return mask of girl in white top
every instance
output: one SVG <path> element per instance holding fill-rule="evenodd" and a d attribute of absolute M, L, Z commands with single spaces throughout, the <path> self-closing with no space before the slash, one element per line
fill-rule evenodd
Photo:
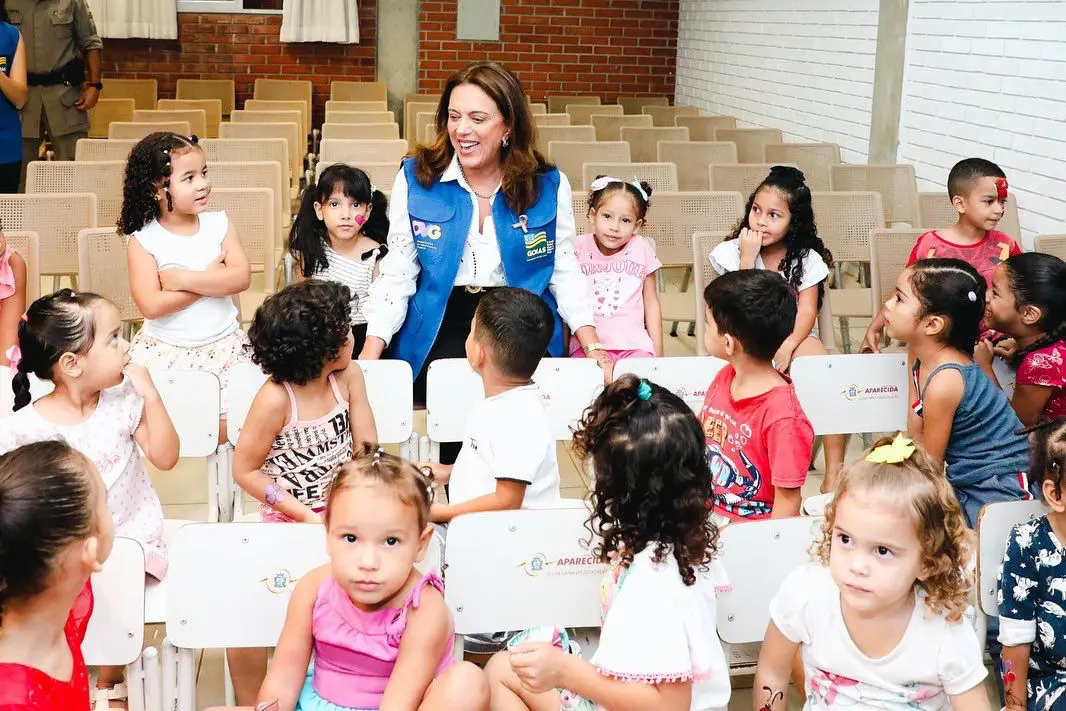
<path fill-rule="evenodd" d="M 232 298 L 249 287 L 250 268 L 235 228 L 224 212 L 206 212 L 211 189 L 204 154 L 195 136 L 187 138 L 168 132 L 153 133 L 136 144 L 129 155 L 125 172 L 123 203 L 117 229 L 127 237 L 130 289 L 133 300 L 145 318 L 143 327 L 131 344 L 131 359 L 150 368 L 208 370 L 220 378 L 222 415 L 227 412 L 229 370 L 235 363 L 248 361 L 247 338 L 238 323 L 238 311 Z M 222 422 L 220 441 L 227 439 Z"/>
<path fill-rule="evenodd" d="M 383 193 L 375 188 L 364 171 L 339 162 L 326 168 L 313 187 L 305 191 L 299 212 L 294 220 L 290 235 L 289 252 L 298 265 L 296 280 L 314 278 L 335 281 L 348 287 L 351 293 L 351 320 L 356 353 L 361 352 L 367 329 L 364 305 L 369 295 L 371 284 L 378 274 L 378 262 L 388 251 L 385 243 L 389 230 L 386 199 Z"/>
<path fill-rule="evenodd" d="M 810 190 L 804 181 L 804 174 L 796 168 L 775 165 L 749 198 L 745 213 L 730 237 L 711 252 L 710 263 L 719 274 L 744 269 L 767 269 L 778 272 L 797 293 L 798 311 L 793 330 L 775 354 L 773 363 L 780 372 L 786 373 L 795 357 L 807 355 L 827 355 L 828 351 L 818 338 L 817 319 L 825 293 L 825 282 L 832 264 L 832 257 L 817 233 Z M 843 435 L 827 435 L 825 439 L 825 475 L 822 486 L 822 493 L 833 492 L 843 463 L 846 441 Z"/>
<path fill-rule="evenodd" d="M 968 566 L 974 553 L 974 537 L 939 463 L 901 434 L 879 440 L 865 458 L 846 467 L 835 499 L 827 508 L 817 561 L 800 567 L 786 579 L 770 606 L 770 621 L 763 644 L 754 683 L 754 710 L 785 710 L 789 676 L 798 650 L 801 654 L 807 693 L 806 709 L 864 708 L 987 711 L 991 706 L 985 689 L 982 644 L 964 615 L 972 588 Z"/>
<path fill-rule="evenodd" d="M 602 540 L 592 553 L 611 566 L 601 585 L 602 628 L 599 647 L 590 661 L 571 655 L 549 642 L 525 642 L 493 657 L 488 664 L 493 711 L 541 711 L 565 709 L 619 711 L 706 711 L 726 708 L 730 697 L 729 673 L 716 631 L 716 591 L 728 583 L 714 557 L 718 534 L 706 505 L 711 494 L 702 428 L 689 407 L 676 394 L 628 374 L 606 387 L 590 408 L 573 438 L 577 452 L 592 463 L 596 472 L 589 528 Z"/>

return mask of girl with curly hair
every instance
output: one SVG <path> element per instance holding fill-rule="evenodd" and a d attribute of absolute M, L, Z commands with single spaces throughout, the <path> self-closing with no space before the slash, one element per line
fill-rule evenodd
<path fill-rule="evenodd" d="M 970 565 L 976 542 L 939 462 L 901 433 L 878 440 L 865 457 L 845 468 L 836 497 L 827 508 L 815 561 L 797 569 L 785 580 L 770 605 L 770 619 L 756 671 L 754 709 L 785 710 L 789 675 L 798 650 L 801 654 L 808 696 L 805 708 L 839 708 L 989 709 L 981 647 L 973 626 L 963 616 L 971 593 Z"/>
<path fill-rule="evenodd" d="M 744 217 L 739 221 L 730 237 L 710 253 L 711 266 L 720 274 L 741 269 L 765 269 L 778 272 L 797 293 L 798 312 L 793 330 L 775 354 L 773 364 L 781 372 L 786 374 L 794 357 L 808 355 L 827 355 L 828 351 L 818 338 L 817 318 L 825 293 L 825 281 L 833 264 L 832 256 L 818 235 L 810 192 L 803 173 L 795 168 L 776 165 L 748 199 Z M 846 440 L 842 434 L 824 437 L 826 477 L 823 492 L 832 492 L 843 464 Z"/>
<path fill-rule="evenodd" d="M 119 232 L 127 236 L 127 253 L 131 296 L 144 317 L 144 326 L 131 342 L 131 359 L 149 368 L 207 370 L 218 377 L 222 387 L 220 441 L 226 441 L 225 418 L 230 367 L 239 362 L 247 362 L 247 338 L 238 323 L 238 310 L 232 298 L 249 287 L 250 268 L 235 228 L 224 211 L 208 211 L 211 188 L 204 155 L 195 138 L 160 131 L 144 138 L 132 148 L 125 170 L 121 213 L 117 224 Z"/>
<path fill-rule="evenodd" d="M 611 566 L 601 586 L 603 620 L 600 644 L 590 663 L 547 642 L 524 642 L 494 656 L 487 666 L 494 711 L 580 709 L 687 711 L 726 709 L 730 697 L 729 674 L 716 630 L 715 596 L 718 586 L 727 583 L 715 556 L 718 533 L 706 504 L 711 495 L 702 429 L 691 409 L 678 396 L 651 382 L 627 374 L 606 387 L 587 412 L 574 436 L 575 449 L 583 459 L 590 461 L 596 473 L 588 526 L 596 541 L 592 554 Z"/>

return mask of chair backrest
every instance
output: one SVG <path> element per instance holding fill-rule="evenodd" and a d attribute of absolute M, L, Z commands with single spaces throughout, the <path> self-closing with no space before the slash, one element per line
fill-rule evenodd
<path fill-rule="evenodd" d="M 625 114 L 633 114 L 640 115 L 645 106 L 669 106 L 669 98 L 661 95 L 656 97 L 619 97 L 618 103 L 623 106 Z"/>
<path fill-rule="evenodd" d="M 151 369 L 151 376 L 169 416 L 179 436 L 180 457 L 206 457 L 214 454 L 219 444 L 217 421 L 220 411 L 220 382 L 214 374 L 204 370 L 185 370 Z"/>
<path fill-rule="evenodd" d="M 5 231 L 4 235 L 8 243 L 22 258 L 26 264 L 27 280 L 26 287 L 26 305 L 30 304 L 40 296 L 40 272 L 39 237 L 36 232 L 28 231 Z"/>
<path fill-rule="evenodd" d="M 310 132 L 311 122 L 311 108 L 309 104 L 301 100 L 280 100 L 246 99 L 243 110 L 251 112 L 296 111 L 300 112 L 301 133 L 305 136 Z"/>
<path fill-rule="evenodd" d="M 134 99 L 137 109 L 152 109 L 156 108 L 158 93 L 157 79 L 121 79 L 108 77 L 105 86 L 100 95 L 100 99 L 108 99 L 125 98 Z"/>
<path fill-rule="evenodd" d="M 437 132 L 436 117 L 436 113 L 423 111 L 417 114 L 415 120 L 415 138 L 420 142 L 428 142 L 431 136 L 435 137 Z"/>
<path fill-rule="evenodd" d="M 880 193 L 885 214 L 886 226 L 891 226 L 895 223 L 902 222 L 914 227 L 919 227 L 917 192 L 914 166 L 909 164 L 879 165 L 838 164 L 830 167 L 831 184 L 830 191 L 868 191 Z"/>
<path fill-rule="evenodd" d="M 388 104 L 384 101 L 354 101 L 334 100 L 330 99 L 325 102 L 325 110 L 327 113 L 331 111 L 358 112 L 375 112 L 388 111 Z"/>
<path fill-rule="evenodd" d="M 687 357 L 643 358 L 626 358 L 617 362 L 614 373 L 616 380 L 625 374 L 631 374 L 655 383 L 674 393 L 688 404 L 695 414 L 699 414 L 702 408 L 707 388 L 717 374 L 728 362 L 711 356 L 691 356 Z"/>
<path fill-rule="evenodd" d="M 225 210 L 228 218 L 237 230 L 242 246 L 251 265 L 261 267 L 264 274 L 264 293 L 273 293 L 276 262 L 275 245 L 278 235 L 274 189 L 242 187 L 238 188 L 216 188 L 211 191 L 207 210 Z"/>
<path fill-rule="evenodd" d="M 125 165 L 125 160 L 97 161 L 32 161 L 27 165 L 26 194 L 91 192 L 96 196 L 97 208 L 97 226 L 114 226 L 121 211 Z"/>
<path fill-rule="evenodd" d="M 724 232 L 732 230 L 740 216 L 743 208 L 743 197 L 737 192 L 662 192 L 654 194 L 642 233 L 655 240 L 657 257 L 665 265 L 692 265 L 692 234 L 703 231 Z"/>
<path fill-rule="evenodd" d="M 365 161 L 357 163 L 345 163 L 362 170 L 367 174 L 372 185 L 379 190 L 386 193 L 390 193 L 399 169 L 399 162 L 371 162 Z M 316 183 L 324 170 L 335 163 L 319 160 L 316 166 Z"/>
<path fill-rule="evenodd" d="M 379 360 L 375 361 L 358 361 L 365 378 L 368 399 L 374 416 L 379 442 L 389 444 L 403 443 L 409 439 L 413 429 L 413 406 L 412 373 L 408 363 L 397 360 Z M 268 376 L 253 364 L 239 364 L 233 368 L 229 390 L 228 435 L 230 443 L 236 444 L 253 400 Z"/>
<path fill-rule="evenodd" d="M 958 214 L 945 192 L 919 192 L 917 196 L 918 202 L 918 214 L 919 226 L 929 229 L 944 228 L 956 224 L 958 218 Z M 1022 236 L 1019 219 L 1017 194 L 1012 192 L 1005 207 L 1004 215 L 997 227 L 1001 231 L 1009 235 L 1021 244 Z"/>
<path fill-rule="evenodd" d="M 298 140 L 302 151 L 306 146 L 307 128 L 304 123 L 304 119 L 302 111 L 298 109 L 250 110 L 234 110 L 229 117 L 230 122 L 237 123 L 295 123 L 298 128 Z"/>
<path fill-rule="evenodd" d="M 86 192 L 71 193 L 0 194 L 0 226 L 13 232 L 28 231 L 36 232 L 38 236 L 40 273 L 44 275 L 72 275 L 78 273 L 77 236 L 80 230 L 96 226 L 97 222 L 96 196 Z"/>
<path fill-rule="evenodd" d="M 810 356 L 797 357 L 792 362 L 791 373 L 797 396 L 817 435 L 886 432 L 906 429 L 909 409 L 907 357 L 905 353 L 880 353 L 874 354 Z"/>
<path fill-rule="evenodd" d="M 696 309 L 695 334 L 695 340 L 698 356 L 707 356 L 704 338 L 706 327 L 705 319 L 701 317 L 703 313 L 703 294 L 707 285 L 719 275 L 711 265 L 709 256 L 715 247 L 730 236 L 731 231 L 719 231 L 715 232 L 699 231 L 692 235 L 693 280 L 691 288 L 699 300 L 700 308 Z"/>
<path fill-rule="evenodd" d="M 186 121 L 149 122 L 145 121 L 122 122 L 114 121 L 108 125 L 108 139 L 133 139 L 138 141 L 153 133 L 160 132 L 169 132 L 187 136 L 192 133 L 190 123 Z"/>
<path fill-rule="evenodd" d="M 222 116 L 227 116 L 236 108 L 235 97 L 235 81 L 231 79 L 200 79 L 178 78 L 175 95 L 177 100 L 212 100 L 216 99 L 220 101 Z"/>
<path fill-rule="evenodd" d="M 1034 251 L 1036 251 L 1057 256 L 1061 259 L 1066 260 L 1066 235 L 1061 234 L 1057 235 L 1048 234 L 1034 237 Z"/>
<path fill-rule="evenodd" d="M 678 177 L 676 164 L 668 162 L 646 162 L 642 163 L 622 162 L 597 162 L 585 162 L 582 167 L 583 183 L 587 189 L 598 175 L 607 175 L 629 181 L 635 177 L 642 181 L 646 181 L 656 193 L 663 191 L 676 192 L 678 188 Z"/>
<path fill-rule="evenodd" d="M 870 257 L 869 237 L 872 230 L 884 226 L 884 215 L 880 193 L 873 192 L 812 192 L 812 202 L 817 221 L 819 235 L 837 262 L 866 262 Z"/>
<path fill-rule="evenodd" d="M 426 414 L 427 434 L 432 442 L 461 441 L 469 414 L 477 401 L 483 399 L 483 388 L 480 377 L 472 370 L 464 358 L 437 360 L 430 364 L 427 376 Z M 572 358 L 545 358 L 540 362 L 533 379 L 540 386 L 552 429 L 557 440 L 569 440 L 573 437 L 570 428 L 579 420 L 584 410 L 594 399 L 603 385 L 603 374 L 593 360 Z"/>
<path fill-rule="evenodd" d="M 372 124 L 395 123 L 395 117 L 393 112 L 387 110 L 381 111 L 344 111 L 333 110 L 325 112 L 325 123 L 352 124 Z"/>
<path fill-rule="evenodd" d="M 159 110 L 200 110 L 205 111 L 206 129 L 202 137 L 217 138 L 220 124 L 223 116 L 222 101 L 217 99 L 161 99 L 157 102 Z"/>
<path fill-rule="evenodd" d="M 117 233 L 117 228 L 113 226 L 84 229 L 77 234 L 79 287 L 83 290 L 101 294 L 117 307 L 122 321 L 136 321 L 144 318 L 131 295 L 127 260 L 126 237 Z"/>
<path fill-rule="evenodd" d="M 574 190 L 585 190 L 582 168 L 585 163 L 598 161 L 609 162 L 630 162 L 630 149 L 629 144 L 622 142 L 573 141 L 553 141 L 548 144 L 548 157 L 569 180 Z"/>
<path fill-rule="evenodd" d="M 393 140 L 399 138 L 399 125 L 393 122 L 384 123 L 324 123 L 321 130 L 323 139 L 340 140 Z"/>
<path fill-rule="evenodd" d="M 271 138 L 280 138 L 286 141 L 288 156 L 288 162 L 287 166 L 290 183 L 296 185 L 302 177 L 303 155 L 306 143 L 299 135 L 300 131 L 299 124 L 295 121 L 286 123 L 257 122 L 253 123 L 235 122 L 223 122 L 220 126 L 220 138 L 258 139 Z"/>
<path fill-rule="evenodd" d="M 730 142 L 701 141 L 659 141 L 657 145 L 658 160 L 673 163 L 677 166 L 679 190 L 710 190 L 708 166 L 712 164 L 736 164 L 736 145 Z"/>
<path fill-rule="evenodd" d="M 134 112 L 133 122 L 145 123 L 188 122 L 190 129 L 190 134 L 198 136 L 206 136 L 207 130 L 206 110 L 200 109 L 177 110 L 169 109 L 138 110 Z"/>
<path fill-rule="evenodd" d="M 387 102 L 388 96 L 386 82 L 368 81 L 332 81 L 330 85 L 330 99 L 345 101 L 370 101 Z"/>
<path fill-rule="evenodd" d="M 616 141 L 621 140 L 621 128 L 626 127 L 640 127 L 649 128 L 653 126 L 651 116 L 644 114 L 615 115 L 592 115 L 589 120 L 595 130 L 596 140 L 605 141 Z"/>
<path fill-rule="evenodd" d="M 624 113 L 622 105 L 571 104 L 566 106 L 565 111 L 571 116 L 571 124 L 578 125 L 591 125 L 590 119 L 594 115 L 621 115 Z"/>
<path fill-rule="evenodd" d="M 820 539 L 823 520 L 812 516 L 754 521 L 721 529 L 717 554 L 730 582 L 729 589 L 718 593 L 716 601 L 718 636 L 729 645 L 762 642 L 768 625 L 770 604 L 785 578 L 800 566 L 810 561 L 810 551 L 814 543 Z M 758 565 L 751 565 L 754 560 L 760 561 Z"/>
<path fill-rule="evenodd" d="M 535 124 L 538 129 L 543 126 L 556 126 L 558 125 L 567 126 L 571 124 L 570 114 L 566 113 L 546 113 L 533 115 Z"/>
<path fill-rule="evenodd" d="M 286 176 L 282 173 L 282 166 L 274 161 L 245 161 L 235 162 L 219 161 L 210 163 L 209 174 L 213 188 L 267 188 L 271 190 L 275 206 L 275 223 L 280 228 L 288 226 L 291 220 L 291 204 Z"/>
<path fill-rule="evenodd" d="M 998 578 L 1002 565 L 1007 542 L 1013 528 L 1017 524 L 1029 522 L 1047 513 L 1049 508 L 1041 501 L 1016 501 L 992 503 L 983 507 L 979 514 L 977 523 L 978 545 L 979 549 L 977 567 L 979 602 L 982 611 L 988 616 L 999 616 L 998 593 Z"/>
<path fill-rule="evenodd" d="M 327 162 L 344 162 L 359 166 L 363 162 L 392 162 L 398 165 L 409 149 L 408 143 L 401 139 L 376 140 L 354 139 L 329 139 L 324 137 L 320 143 L 319 160 Z"/>
<path fill-rule="evenodd" d="M 711 142 L 715 141 L 715 130 L 722 128 L 736 128 L 736 117 L 723 115 L 707 116 L 677 114 L 674 125 L 688 127 L 691 141 L 704 141 Z"/>
<path fill-rule="evenodd" d="M 417 128 L 417 115 L 420 113 L 436 113 L 439 102 L 435 100 L 433 101 L 411 101 L 405 104 L 405 112 L 403 117 L 404 125 L 404 138 L 412 142 L 417 141 L 418 137 Z"/>
<path fill-rule="evenodd" d="M 289 80 L 258 78 L 254 82 L 253 98 L 267 100 L 297 100 L 304 101 L 310 107 L 313 103 L 313 86 L 311 80 Z"/>
<path fill-rule="evenodd" d="M 545 125 L 537 127 L 536 136 L 536 148 L 544 154 L 548 153 L 549 144 L 553 141 L 586 142 L 592 142 L 596 140 L 595 131 L 592 126 L 557 125 Z"/>
<path fill-rule="evenodd" d="M 875 227 L 870 234 L 870 283 L 872 299 L 872 313 L 878 313 L 893 291 L 899 276 L 905 267 L 910 254 L 918 238 L 925 231 L 920 229 L 908 230 L 893 230 Z"/>
<path fill-rule="evenodd" d="M 90 123 L 89 136 L 93 138 L 107 138 L 109 131 L 110 122 L 130 122 L 134 121 L 135 100 L 130 98 L 120 98 L 118 99 L 99 99 L 95 107 L 89 111 Z"/>
<path fill-rule="evenodd" d="M 727 190 L 740 192 L 747 199 L 768 175 L 773 165 L 761 163 L 734 163 L 732 164 L 710 164 L 707 169 L 710 188 L 714 190 Z M 791 167 L 796 167 L 792 164 L 785 164 Z"/>
<path fill-rule="evenodd" d="M 620 130 L 620 139 L 630 143 L 632 161 L 638 162 L 651 162 L 658 159 L 658 149 L 657 145 L 659 141 L 689 141 L 688 129 L 684 127 L 641 127 L 623 126 Z"/>
<path fill-rule="evenodd" d="M 82 138 L 77 141 L 75 155 L 75 161 L 110 161 L 119 160 L 125 162 L 129 153 L 139 140 L 133 139 L 109 139 L 105 137 L 100 139 L 90 138 Z"/>
<path fill-rule="evenodd" d="M 547 113 L 547 103 L 536 103 L 532 102 L 529 104 L 532 115 L 538 115 Z"/>
<path fill-rule="evenodd" d="M 762 163 L 764 159 L 764 146 L 773 143 L 783 143 L 783 137 L 780 129 L 759 128 L 717 128 L 715 132 L 715 141 L 730 141 L 736 143 L 738 159 L 740 163 Z"/>
<path fill-rule="evenodd" d="M 669 127 L 676 126 L 676 118 L 679 116 L 698 116 L 698 111 L 697 107 L 689 106 L 661 106 L 647 105 L 642 108 L 642 113 L 652 117 L 654 126 L 663 127 Z"/>
<path fill-rule="evenodd" d="M 608 567 L 591 555 L 590 536 L 584 524 L 590 513 L 583 507 L 475 513 L 457 518 L 449 525 L 445 559 L 447 570 L 446 601 L 452 612 L 456 634 L 484 633 L 506 629 L 523 629 L 540 625 L 559 625 L 567 627 L 598 627 L 600 623 L 600 582 Z"/>
<path fill-rule="evenodd" d="M 100 572 L 92 575 L 93 609 L 81 648 L 85 663 L 92 666 L 125 666 L 137 659 L 142 652 L 145 620 L 145 558 L 141 544 L 131 538 L 115 537 L 111 553 Z"/>
<path fill-rule="evenodd" d="M 601 100 L 599 96 L 579 95 L 560 95 L 556 96 L 547 96 L 548 113 L 559 113 L 566 112 L 566 105 L 583 104 L 601 105 Z"/>
<path fill-rule="evenodd" d="M 841 154 L 839 145 L 832 143 L 793 143 L 791 144 L 767 144 L 764 148 L 765 162 L 771 164 L 791 163 L 797 165 L 804 174 L 806 184 L 811 190 L 824 191 L 830 190 L 830 166 L 841 163 Z"/>
<path fill-rule="evenodd" d="M 228 162 L 233 163 L 267 161 L 279 163 L 281 177 L 278 188 L 284 199 L 288 197 L 288 188 L 290 184 L 289 156 L 289 145 L 287 140 L 282 138 L 222 138 L 202 140 L 199 144 L 205 153 L 210 171 L 214 162 Z"/>

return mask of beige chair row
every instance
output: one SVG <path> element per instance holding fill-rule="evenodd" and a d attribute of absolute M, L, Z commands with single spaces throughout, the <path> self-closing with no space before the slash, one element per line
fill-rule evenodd
<path fill-rule="evenodd" d="M 548 95 L 547 100 L 547 113 L 563 113 L 568 105 L 601 105 L 602 101 L 599 96 L 583 95 Z M 666 97 L 660 96 L 656 97 L 622 97 L 618 98 L 618 104 L 622 106 L 626 114 L 640 114 L 645 107 L 656 106 L 668 106 L 670 100 Z"/>

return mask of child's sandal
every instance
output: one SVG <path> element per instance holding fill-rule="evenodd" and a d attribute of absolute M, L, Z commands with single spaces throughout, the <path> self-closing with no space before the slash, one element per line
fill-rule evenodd
<path fill-rule="evenodd" d="M 114 687 L 108 688 L 94 688 L 92 711 L 107 711 L 110 709 L 115 709 L 128 710 L 128 688 L 126 683 L 118 683 Z M 121 702 L 116 705 L 111 703 L 113 701 Z"/>

